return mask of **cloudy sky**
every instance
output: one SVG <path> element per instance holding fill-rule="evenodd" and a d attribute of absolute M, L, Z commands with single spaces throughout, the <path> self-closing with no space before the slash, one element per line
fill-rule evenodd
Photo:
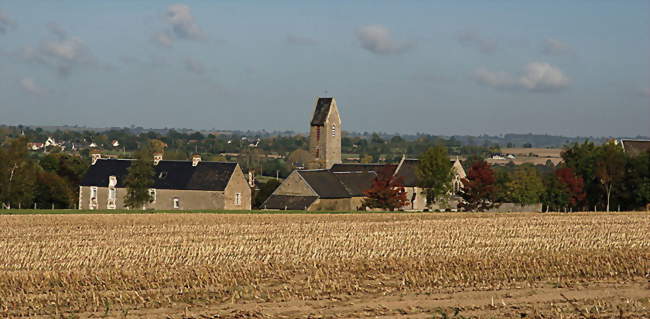
<path fill-rule="evenodd" d="M 124 126 L 286 130 L 306 131 L 315 96 L 335 95 L 347 130 L 443 134 L 546 133 L 568 135 L 625 136 L 650 135 L 650 1 L 392 1 L 388 0 L 294 1 L 254 1 L 228 0 L 175 2 L 147 0 L 130 1 L 0 0 L 0 123 L 9 124 Z"/>

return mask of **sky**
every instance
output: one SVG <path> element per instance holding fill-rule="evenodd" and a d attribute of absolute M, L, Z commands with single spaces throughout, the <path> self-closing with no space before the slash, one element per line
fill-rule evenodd
<path fill-rule="evenodd" d="M 232 130 L 281 130 L 306 131 L 317 96 L 334 96 L 340 109 L 343 130 L 410 134 L 419 132 L 437 135 L 527 133 L 579 136 L 650 136 L 650 1 L 426 1 L 406 0 L 256 1 L 234 0 L 196 1 L 131 0 L 127 1 L 0 0 L 0 124 L 75 125 L 94 127 L 132 126 Z"/>

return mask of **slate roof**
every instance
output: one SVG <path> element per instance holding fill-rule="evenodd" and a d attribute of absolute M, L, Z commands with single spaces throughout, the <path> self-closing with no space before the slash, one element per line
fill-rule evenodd
<path fill-rule="evenodd" d="M 363 192 L 369 189 L 376 176 L 374 172 L 335 172 L 324 170 L 299 170 L 297 172 L 316 193 L 321 198 L 345 198 L 363 196 Z"/>
<path fill-rule="evenodd" d="M 307 196 L 285 195 L 272 195 L 262 204 L 262 208 L 266 209 L 293 210 L 304 210 L 308 208 L 312 203 L 319 198 L 316 196 Z"/>
<path fill-rule="evenodd" d="M 398 165 L 394 164 L 375 164 L 377 163 L 369 164 L 357 164 L 351 163 L 353 164 L 334 164 L 331 169 L 331 171 L 336 172 L 379 172 L 383 168 L 387 166 L 391 168 L 393 174 Z"/>
<path fill-rule="evenodd" d="M 300 175 L 314 191 L 318 194 L 320 198 L 348 198 L 350 195 L 344 186 L 336 176 L 335 174 L 328 170 L 304 170 L 300 171 L 297 171 Z"/>
<path fill-rule="evenodd" d="M 364 192 L 370 189 L 377 175 L 375 172 L 342 172 L 338 173 L 333 173 L 339 180 L 343 185 L 350 196 L 355 197 L 365 196 Z"/>
<path fill-rule="evenodd" d="M 395 175 L 402 178 L 403 186 L 408 187 L 417 187 L 418 185 L 417 171 L 417 167 L 419 163 L 419 159 L 405 159 L 402 164 L 399 168 Z M 452 166 L 455 162 L 455 160 L 450 160 Z"/>
<path fill-rule="evenodd" d="M 399 168 L 395 175 L 402 178 L 402 182 L 405 187 L 413 187 L 417 186 L 417 167 L 420 160 L 414 159 L 405 159 L 402 164 Z"/>
<path fill-rule="evenodd" d="M 238 163 L 212 162 L 201 162 L 196 166 L 192 166 L 192 161 L 168 161 L 162 160 L 154 167 L 155 171 L 155 175 L 153 188 L 160 189 L 195 190 L 218 191 L 223 191 L 227 185 Z M 90 167 L 82 179 L 80 186 L 91 186 L 108 187 L 109 176 L 117 176 L 117 187 L 120 188 L 126 187 L 124 183 L 130 166 L 133 160 L 115 159 L 99 159 L 95 164 Z"/>
<path fill-rule="evenodd" d="M 323 126 L 327 118 L 332 102 L 333 98 L 319 98 L 316 104 L 316 106 L 311 123 L 311 126 Z"/>
<path fill-rule="evenodd" d="M 621 140 L 621 142 L 626 153 L 630 154 L 632 156 L 636 156 L 640 155 L 644 152 L 650 151 L 650 140 L 627 140 L 623 139 L 625 140 Z"/>

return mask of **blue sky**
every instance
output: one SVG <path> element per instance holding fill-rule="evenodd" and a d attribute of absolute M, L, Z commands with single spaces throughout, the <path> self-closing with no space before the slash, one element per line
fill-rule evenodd
<path fill-rule="evenodd" d="M 287 130 L 306 131 L 315 96 L 332 95 L 337 98 L 345 130 L 411 133 L 420 132 L 443 135 L 462 134 L 541 133 L 570 135 L 619 136 L 650 135 L 650 1 L 286 1 L 85 1 L 0 1 L 0 123 L 9 124 L 124 126 Z"/>

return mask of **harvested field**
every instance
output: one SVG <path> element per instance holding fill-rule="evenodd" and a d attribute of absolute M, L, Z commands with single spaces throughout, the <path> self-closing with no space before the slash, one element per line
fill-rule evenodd
<path fill-rule="evenodd" d="M 306 215 L 143 214 L 139 215 L 50 215 L 0 216 L 0 316 L 59 317 L 284 318 L 396 317 L 437 318 L 457 312 L 466 317 L 597 318 L 648 318 L 650 314 L 650 217 L 647 213 L 588 214 L 396 214 Z"/>

